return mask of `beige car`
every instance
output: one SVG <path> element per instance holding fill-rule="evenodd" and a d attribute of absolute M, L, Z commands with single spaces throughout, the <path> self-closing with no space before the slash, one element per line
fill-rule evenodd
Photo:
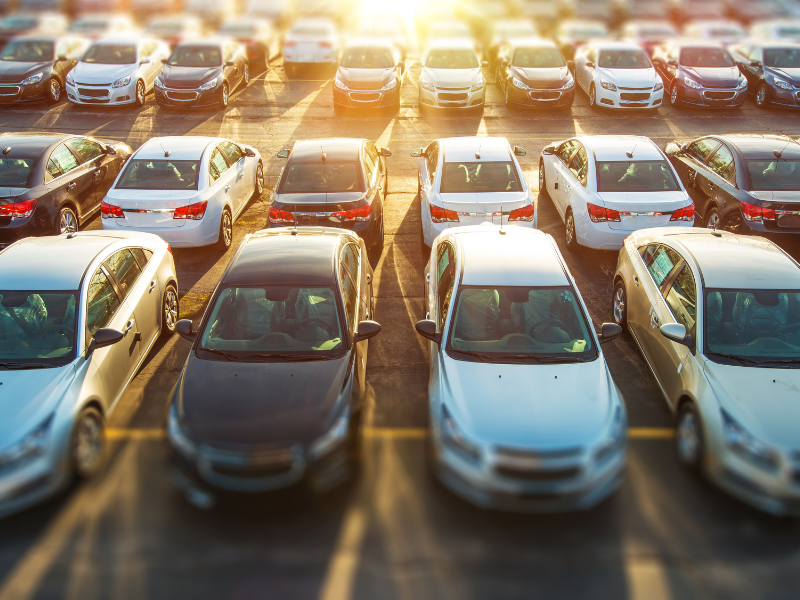
<path fill-rule="evenodd" d="M 689 467 L 699 469 L 725 490 L 765 511 L 780 515 L 800 515 L 800 284 L 800 264 L 767 239 L 696 228 L 657 228 L 638 231 L 627 238 L 620 252 L 614 280 L 613 310 L 616 323 L 629 329 L 677 419 L 676 443 L 679 460 Z"/>

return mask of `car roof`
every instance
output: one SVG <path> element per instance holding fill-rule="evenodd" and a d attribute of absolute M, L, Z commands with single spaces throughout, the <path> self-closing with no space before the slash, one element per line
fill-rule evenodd
<path fill-rule="evenodd" d="M 60 141 L 74 137 L 68 134 L 48 133 L 5 133 L 0 135 L 0 144 L 4 148 L 10 147 L 9 158 L 26 156 L 30 157 L 37 156 L 48 147 Z"/>
<path fill-rule="evenodd" d="M 648 138 L 643 136 L 624 135 L 620 136 L 612 135 L 599 135 L 597 136 L 584 136 L 576 138 L 593 152 L 596 160 L 619 161 L 626 161 L 631 160 L 626 153 L 632 150 L 634 160 L 663 160 L 664 158 L 656 144 Z"/>
<path fill-rule="evenodd" d="M 525 285 L 534 286 L 558 286 L 570 284 L 561 261 L 556 252 L 550 236 L 538 230 L 525 228 L 509 227 L 503 228 L 504 235 L 496 226 L 471 226 L 457 229 L 453 234 L 461 250 L 463 275 L 462 285 L 513 286 Z"/>
<path fill-rule="evenodd" d="M 790 159 L 800 159 L 800 143 L 793 139 L 785 136 L 757 134 L 731 134 L 733 135 L 711 136 L 728 142 L 737 148 L 746 159 L 775 159 L 774 151 L 781 152 L 783 158 Z"/>
<path fill-rule="evenodd" d="M 196 136 L 168 136 L 149 139 L 135 153 L 135 159 L 164 159 L 165 152 L 169 152 L 169 160 L 200 160 L 205 150 L 210 144 L 224 141 L 223 138 Z"/>
<path fill-rule="evenodd" d="M 611 41 L 602 40 L 591 42 L 592 46 L 599 50 L 635 50 L 645 52 L 638 44 L 629 42 L 609 40 Z"/>
<path fill-rule="evenodd" d="M 433 40 L 427 45 L 427 50 L 440 49 L 469 50 L 475 52 L 474 42 L 472 40 L 464 38 L 446 38 Z"/>
<path fill-rule="evenodd" d="M 347 41 L 343 48 L 363 47 L 378 48 L 383 48 L 389 50 L 390 52 L 394 52 L 396 47 L 391 40 L 384 40 L 379 38 L 361 37 L 356 37 Z"/>
<path fill-rule="evenodd" d="M 511 160 L 508 140 L 504 138 L 471 136 L 467 137 L 446 138 L 438 140 L 442 149 L 445 162 L 473 162 L 477 160 L 488 161 L 507 161 Z M 479 151 L 480 159 L 475 156 Z"/>
<path fill-rule="evenodd" d="M 296 142 L 291 154 L 290 162 L 317 163 L 322 163 L 322 152 L 326 154 L 326 160 L 345 161 L 357 161 L 359 156 L 360 148 L 364 140 L 353 138 L 331 138 L 315 140 L 304 140 Z"/>
<path fill-rule="evenodd" d="M 339 229 L 316 227 L 299 227 L 295 228 L 265 229 L 254 233 L 246 238 L 223 278 L 223 283 L 227 285 L 253 285 L 258 284 L 302 286 L 329 285 L 336 281 L 334 253 L 338 247 L 343 237 L 354 237 L 351 233 Z"/>
<path fill-rule="evenodd" d="M 222 38 L 217 37 L 213 38 L 205 38 L 193 40 L 188 40 L 180 43 L 177 47 L 192 46 L 206 46 L 210 47 L 219 46 L 224 43 L 230 42 L 233 40 Z"/>

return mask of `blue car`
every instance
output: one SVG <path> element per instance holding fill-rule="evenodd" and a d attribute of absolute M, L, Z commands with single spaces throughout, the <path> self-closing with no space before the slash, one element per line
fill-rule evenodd
<path fill-rule="evenodd" d="M 756 105 L 760 108 L 765 108 L 771 104 L 792 107 L 800 106 L 800 44 L 777 41 L 764 42 L 745 42 L 731 47 L 731 52 L 743 75 L 747 78 L 750 90 L 755 96 Z"/>

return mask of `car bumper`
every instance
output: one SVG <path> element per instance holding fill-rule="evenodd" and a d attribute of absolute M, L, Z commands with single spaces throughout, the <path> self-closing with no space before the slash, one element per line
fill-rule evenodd
<path fill-rule="evenodd" d="M 129 104 L 135 102 L 136 98 L 136 81 L 138 80 L 133 79 L 131 84 L 120 88 L 87 86 L 75 85 L 66 84 L 67 97 L 70 102 L 87 105 L 90 104 Z M 83 90 L 98 94 L 104 91 L 104 95 L 92 96 L 84 95 L 81 91 Z"/>
<path fill-rule="evenodd" d="M 48 87 L 49 78 L 35 84 L 23 86 L 19 84 L 0 84 L 0 104 L 4 103 L 8 104 L 13 103 L 42 100 L 48 97 Z"/>
<path fill-rule="evenodd" d="M 331 227 L 350 230 L 363 239 L 367 247 L 372 247 L 380 243 L 381 239 L 381 224 L 380 219 L 372 218 L 368 221 L 364 222 L 357 222 L 353 224 L 341 224 L 336 221 L 327 218 L 321 219 L 316 217 L 310 213 L 304 213 L 299 211 L 295 213 L 298 226 Z M 291 227 L 294 225 L 272 224 L 268 218 L 265 228 Z M 280 204 L 276 203 L 272 205 L 282 209 Z"/>
<path fill-rule="evenodd" d="M 220 217 L 210 215 L 208 210 L 203 219 L 198 221 L 186 220 L 182 226 L 178 227 L 151 228 L 123 226 L 118 224 L 119 219 L 101 219 L 103 230 L 125 231 L 151 233 L 159 237 L 174 248 L 202 247 L 216 243 L 219 237 Z"/>
<path fill-rule="evenodd" d="M 681 85 L 683 100 L 685 104 L 701 107 L 714 108 L 728 108 L 739 107 L 743 105 L 746 99 L 747 93 L 747 87 L 743 90 L 729 89 L 725 90 L 715 89 L 710 89 L 698 90 Z M 718 94 L 725 97 L 720 98 L 710 98 L 709 94 L 713 95 Z"/>
<path fill-rule="evenodd" d="M 553 90 L 533 90 L 535 89 L 522 90 L 512 85 L 509 85 L 509 102 L 515 105 L 530 107 L 559 107 L 570 106 L 573 104 L 575 96 L 575 86 L 566 90 L 561 89 Z"/>
<path fill-rule="evenodd" d="M 751 465 L 734 455 L 726 455 L 721 457 L 715 468 L 709 472 L 710 478 L 725 491 L 745 502 L 765 512 L 778 516 L 789 516 L 800 517 L 800 466 L 796 467 L 799 471 L 781 471 L 771 474 Z"/>
<path fill-rule="evenodd" d="M 201 92 L 196 90 L 184 90 L 155 88 L 155 99 L 158 104 L 163 106 L 188 108 L 199 107 L 214 106 L 218 104 L 222 101 L 222 86 L 216 88 L 208 91 Z"/>
<path fill-rule="evenodd" d="M 800 90 L 795 90 L 791 91 L 781 89 L 771 85 L 767 85 L 767 98 L 768 102 L 778 105 L 790 107 L 800 107 Z"/>
<path fill-rule="evenodd" d="M 612 109 L 632 110 L 643 109 L 652 109 L 660 107 L 663 101 L 664 91 L 660 90 L 657 92 L 638 92 L 632 91 L 612 92 L 596 85 L 596 98 L 597 106 Z M 647 94 L 647 97 L 640 100 L 629 99 L 628 97 L 623 97 L 622 94 L 640 94 L 638 93 Z"/>
<path fill-rule="evenodd" d="M 33 460 L 20 467 L 9 469 L 9 472 L 0 475 L 0 518 L 8 516 L 38 503 L 53 495 L 68 484 L 70 479 L 68 470 L 55 469 L 49 457 L 45 456 Z"/>
<path fill-rule="evenodd" d="M 0 217 L 0 249 L 26 237 L 48 234 L 52 232 L 52 224 L 50 216 L 45 212 L 40 216 L 39 212 L 42 208 L 37 208 L 37 213 L 32 217 L 25 219 L 18 219 L 12 220 L 7 217 Z"/>
<path fill-rule="evenodd" d="M 467 109 L 485 106 L 485 88 L 473 92 L 469 91 L 469 88 L 457 90 L 444 90 L 438 89 L 434 92 L 420 88 L 420 109 L 424 106 L 429 107 L 455 109 Z"/>
<path fill-rule="evenodd" d="M 577 240 L 580 245 L 589 248 L 601 250 L 619 251 L 625 239 L 635 231 L 648 228 L 620 229 L 612 229 L 607 222 L 592 222 L 587 213 L 576 210 L 574 215 Z M 665 223 L 654 223 L 651 227 L 694 227 L 694 221 L 669 221 Z"/>
<path fill-rule="evenodd" d="M 347 107 L 370 108 L 374 108 L 399 105 L 400 101 L 400 90 L 399 86 L 392 90 L 387 91 L 367 90 L 352 90 L 344 91 L 339 89 L 334 86 L 333 91 L 333 98 L 334 104 Z"/>

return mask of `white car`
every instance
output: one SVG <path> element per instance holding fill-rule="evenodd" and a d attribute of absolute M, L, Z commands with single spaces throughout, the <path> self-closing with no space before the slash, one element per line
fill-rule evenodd
<path fill-rule="evenodd" d="M 551 199 L 565 225 L 565 239 L 568 250 L 576 250 L 579 245 L 602 250 L 618 250 L 625 238 L 635 230 L 670 225 L 693 227 L 695 207 L 669 160 L 659 147 L 648 138 L 637 136 L 581 136 L 546 146 L 542 152 L 539 163 L 539 186 Z"/>
<path fill-rule="evenodd" d="M 708 39 L 717 41 L 723 44 L 732 44 L 747 37 L 747 32 L 740 24 L 735 21 L 719 19 L 721 20 L 705 20 L 692 22 L 684 26 L 682 33 L 684 37 Z"/>
<path fill-rule="evenodd" d="M 233 237 L 233 223 L 253 197 L 261 197 L 264 187 L 263 162 L 258 151 L 251 147 L 220 138 L 184 136 L 152 138 L 136 150 L 126 163 L 101 205 L 102 227 L 109 230 L 143 231 L 157 235 L 175 247 L 197 247 L 217 243 L 223 249 L 230 247 Z"/>
<path fill-rule="evenodd" d="M 762 40 L 775 40 L 777 39 L 789 41 L 800 42 L 800 20 L 792 19 L 785 19 L 781 20 L 776 20 L 760 21 L 753 24 L 748 31 L 751 38 L 759 38 Z"/>
<path fill-rule="evenodd" d="M 537 512 L 589 509 L 608 497 L 621 484 L 627 446 L 626 409 L 609 371 L 600 344 L 621 334 L 621 327 L 612 323 L 602 324 L 602 335 L 598 338 L 576 285 L 552 237 L 536 230 L 471 227 L 445 232 L 435 240 L 426 269 L 425 320 L 416 324 L 417 333 L 430 341 L 429 414 L 431 447 L 435 469 L 442 482 L 456 493 L 481 507 Z"/>
<path fill-rule="evenodd" d="M 426 147 L 413 150 L 411 155 L 418 158 L 418 194 L 420 198 L 423 242 L 428 248 L 439 234 L 449 229 L 471 225 L 517 226 L 536 228 L 538 216 L 535 210 L 534 194 L 524 177 L 516 157 L 524 155 L 525 149 L 518 147 L 512 148 L 506 138 L 475 137 L 436 139 Z"/>
<path fill-rule="evenodd" d="M 704 229 L 663 228 L 639 231 L 629 237 L 620 251 L 614 281 L 613 309 L 615 321 L 630 330 L 677 421 L 676 442 L 678 459 L 689 468 L 705 473 L 711 480 L 735 496 L 773 514 L 800 516 L 800 337 L 800 265 L 781 248 L 764 238 Z"/>
<path fill-rule="evenodd" d="M 89 14 L 83 14 L 71 23 L 69 30 L 72 33 L 94 39 L 110 36 L 129 36 L 138 29 L 134 21 L 130 16 L 125 14 L 103 13 L 91 13 Z"/>
<path fill-rule="evenodd" d="M 140 107 L 145 103 L 147 94 L 152 91 L 156 77 L 163 68 L 162 60 L 167 59 L 171 53 L 167 44 L 156 39 L 124 36 L 110 38 L 94 42 L 83 55 L 77 64 L 66 77 L 66 90 L 69 101 L 78 104 L 135 104 Z"/>
<path fill-rule="evenodd" d="M 656 110 L 661 106 L 664 94 L 664 85 L 646 51 L 636 44 L 620 42 L 600 42 L 588 43 L 577 51 L 575 57 L 575 78 L 579 85 L 588 96 L 590 107 L 598 106 L 613 109 L 631 110 L 644 109 Z"/>
<path fill-rule="evenodd" d="M 461 21 L 448 20 L 431 23 L 428 27 L 427 32 L 427 38 L 429 42 L 440 40 L 460 40 L 467 41 L 471 43 L 473 39 L 472 32 L 468 24 Z"/>
<path fill-rule="evenodd" d="M 471 42 L 456 40 L 433 42 L 422 55 L 421 63 L 422 67 L 419 79 L 419 105 L 421 110 L 425 107 L 472 109 L 477 108 L 482 110 L 485 104 L 486 84 L 481 67 L 489 64 L 479 59 Z"/>
<path fill-rule="evenodd" d="M 92 231 L 45 237 L 28 237 L 0 251 L 0 377 L 3 393 L 14 400 L 0 405 L 0 516 L 11 514 L 44 499 L 67 485 L 73 478 L 90 478 L 102 467 L 105 447 L 104 425 L 127 386 L 161 334 L 172 334 L 179 318 L 178 285 L 173 258 L 168 245 L 156 237 L 147 234 Z"/>
<path fill-rule="evenodd" d="M 284 66 L 288 77 L 294 76 L 300 67 L 315 65 L 328 65 L 333 66 L 337 64 L 340 47 L 340 40 L 335 24 L 331 20 L 320 18 L 304 18 L 295 22 L 285 35 L 283 44 Z"/>

